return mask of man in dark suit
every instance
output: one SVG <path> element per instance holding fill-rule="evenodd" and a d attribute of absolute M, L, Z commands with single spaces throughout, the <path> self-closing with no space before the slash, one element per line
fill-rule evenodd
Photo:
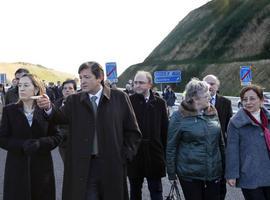
<path fill-rule="evenodd" d="M 203 78 L 204 82 L 205 81 L 209 84 L 209 88 L 211 96 L 211 98 L 210 103 L 215 106 L 215 107 L 217 110 L 221 126 L 223 137 L 226 145 L 227 132 L 227 128 L 228 124 L 233 112 L 232 113 L 231 101 L 228 99 L 216 93 L 219 91 L 220 82 L 216 76 L 212 75 L 208 75 Z M 220 190 L 221 192 L 220 199 L 223 200 L 225 199 L 226 193 L 226 181 L 224 178 L 221 182 L 221 186 Z"/>
<path fill-rule="evenodd" d="M 128 195 L 126 173 L 126 165 L 136 153 L 141 139 L 141 135 L 131 103 L 127 94 L 117 89 L 111 89 L 104 85 L 104 72 L 100 64 L 96 62 L 86 62 L 80 66 L 78 72 L 80 77 L 82 92 L 68 96 L 63 106 L 58 109 L 53 106 L 46 95 L 38 99 L 37 103 L 39 107 L 45 109 L 50 119 L 58 123 L 67 123 L 69 126 L 69 133 L 66 151 L 64 176 L 63 191 L 63 200 L 128 200 Z"/>
<path fill-rule="evenodd" d="M 13 88 L 7 91 L 6 95 L 5 96 L 5 104 L 7 105 L 12 103 L 16 103 L 19 99 L 18 90 L 18 85 L 17 87 L 20 78 L 25 74 L 29 73 L 29 70 L 25 68 L 20 68 L 15 71 L 15 79 L 14 84 L 15 84 Z"/>
<path fill-rule="evenodd" d="M 162 200 L 162 188 L 161 177 L 166 176 L 165 165 L 165 153 L 167 137 L 168 121 L 166 102 L 162 99 L 154 95 L 150 88 L 152 87 L 152 77 L 150 73 L 145 71 L 140 71 L 136 73 L 134 80 L 134 86 L 135 94 L 131 95 L 130 98 L 143 138 L 137 154 L 132 162 L 128 166 L 128 174 L 130 185 L 130 200 L 142 200 L 142 192 L 141 192 L 144 179 L 146 177 L 150 194 L 152 200 Z"/>

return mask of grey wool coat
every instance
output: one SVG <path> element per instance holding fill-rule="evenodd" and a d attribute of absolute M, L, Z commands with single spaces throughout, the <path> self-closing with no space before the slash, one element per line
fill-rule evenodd
<path fill-rule="evenodd" d="M 254 123 L 245 112 L 243 109 L 240 109 L 231 119 L 228 126 L 228 133 L 226 153 L 226 164 L 225 179 L 236 179 L 236 186 L 242 188 L 249 189 L 253 189 L 264 186 L 270 186 L 270 159 L 263 132 L 260 126 Z M 268 119 L 268 128 L 270 128 L 270 114 L 266 109 L 262 108 L 266 115 Z"/>

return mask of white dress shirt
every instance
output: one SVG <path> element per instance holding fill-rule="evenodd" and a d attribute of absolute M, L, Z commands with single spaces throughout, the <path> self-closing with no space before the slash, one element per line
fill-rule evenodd
<path fill-rule="evenodd" d="M 211 97 L 211 102 L 210 103 L 215 106 L 216 102 L 216 93 L 215 95 Z"/>
<path fill-rule="evenodd" d="M 94 96 L 96 96 L 97 97 L 96 102 L 96 103 L 98 107 L 99 103 L 102 93 L 103 89 L 103 86 L 101 86 L 100 90 L 94 95 L 89 93 L 88 96 L 89 94 L 89 99 L 91 102 L 91 97 Z"/>

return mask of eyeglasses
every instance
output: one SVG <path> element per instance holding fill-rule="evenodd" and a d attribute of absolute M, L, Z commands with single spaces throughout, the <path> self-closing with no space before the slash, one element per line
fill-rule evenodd
<path fill-rule="evenodd" d="M 140 81 L 134 81 L 134 84 L 138 85 L 138 84 L 142 85 L 147 83 L 148 82 Z"/>
<path fill-rule="evenodd" d="M 259 99 L 255 97 L 251 97 L 249 98 L 243 98 L 242 101 L 243 103 L 247 103 L 248 101 L 253 102 L 254 102 Z"/>
<path fill-rule="evenodd" d="M 214 82 L 207 82 L 208 84 L 212 86 L 217 84 Z"/>

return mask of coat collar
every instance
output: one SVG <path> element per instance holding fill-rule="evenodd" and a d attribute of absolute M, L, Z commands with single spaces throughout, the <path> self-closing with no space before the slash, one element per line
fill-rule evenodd
<path fill-rule="evenodd" d="M 256 125 L 256 126 L 258 125 L 254 123 L 246 113 L 242 107 L 231 119 L 231 123 L 233 123 L 236 128 L 239 128 L 249 124 Z M 266 115 L 268 119 L 269 121 L 270 119 L 270 115 L 269 111 L 268 111 L 264 108 L 262 108 L 263 111 Z"/>
<path fill-rule="evenodd" d="M 187 103 L 184 99 L 184 101 L 182 101 L 180 106 L 179 108 L 179 112 L 184 116 L 182 117 L 194 116 L 198 116 L 199 114 L 197 110 L 195 109 L 194 108 L 191 104 Z M 211 105 L 205 109 L 203 115 L 212 116 L 210 115 L 214 116 L 212 115 L 217 115 L 217 111 L 213 105 Z"/>
<path fill-rule="evenodd" d="M 111 96 L 111 89 L 105 85 L 103 85 L 103 89 L 100 101 L 102 101 L 102 100 L 104 97 L 109 100 Z M 87 92 L 81 92 L 80 101 L 83 102 L 81 101 L 85 101 L 89 102 L 89 97 Z"/>
<path fill-rule="evenodd" d="M 40 122 L 44 121 L 43 114 L 43 110 L 41 109 L 37 106 L 36 106 L 33 113 L 33 123 L 35 119 L 36 120 Z M 25 116 L 23 107 L 23 103 L 21 102 L 17 103 L 16 102 L 16 106 L 19 111 L 20 111 L 23 116 Z"/>
<path fill-rule="evenodd" d="M 150 104 L 155 101 L 156 101 L 156 97 L 153 93 L 151 89 L 149 90 L 150 94 L 150 95 L 147 103 L 151 103 Z M 145 101 L 145 99 L 144 95 L 135 93 L 134 95 L 133 93 L 133 96 L 138 98 L 139 100 L 144 101 Z"/>

